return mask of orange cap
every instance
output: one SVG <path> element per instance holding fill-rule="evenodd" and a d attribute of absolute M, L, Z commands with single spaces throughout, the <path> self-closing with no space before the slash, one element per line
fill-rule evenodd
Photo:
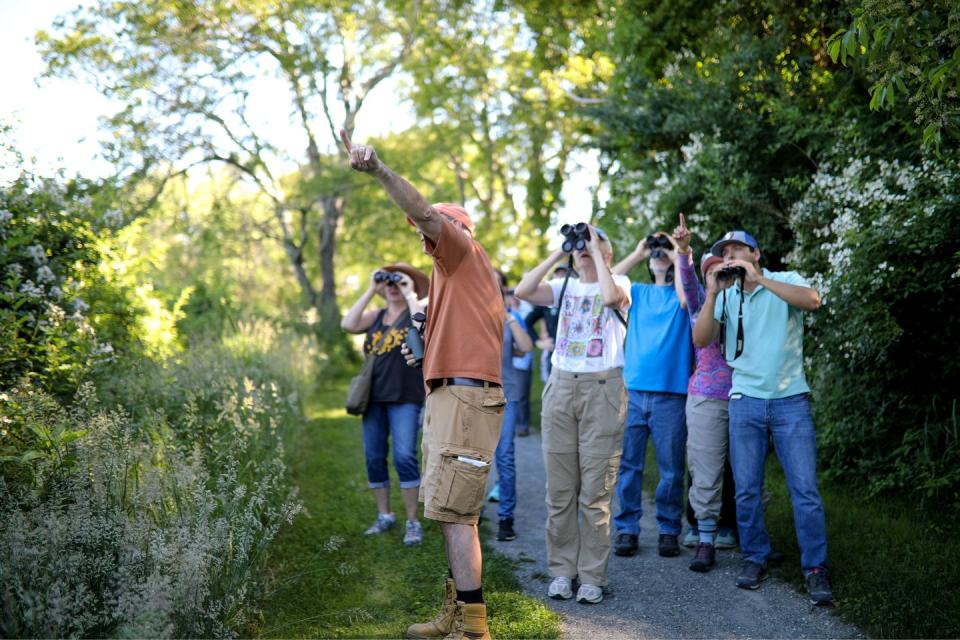
<path fill-rule="evenodd" d="M 461 223 L 468 228 L 472 232 L 475 228 L 473 220 L 467 211 L 459 205 L 450 203 L 438 203 L 431 206 L 442 214 Z M 408 215 L 407 222 L 412 226 L 416 226 L 413 221 Z"/>

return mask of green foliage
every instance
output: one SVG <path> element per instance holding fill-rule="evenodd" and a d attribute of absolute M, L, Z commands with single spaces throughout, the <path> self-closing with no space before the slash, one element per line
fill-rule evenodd
<path fill-rule="evenodd" d="M 911 2 L 907 0 L 874 0 L 853 8 L 850 25 L 836 31 L 826 43 L 832 60 L 847 65 L 861 64 L 873 82 L 869 89 L 871 110 L 896 110 L 899 100 L 912 108 L 912 121 L 922 133 L 923 146 L 939 151 L 945 135 L 954 143 L 960 139 L 960 5 L 950 0 Z"/>
<path fill-rule="evenodd" d="M 791 225 L 798 237 L 793 265 L 813 278 L 821 294 L 824 306 L 813 320 L 809 353 L 824 454 L 830 476 L 864 482 L 870 495 L 891 490 L 911 493 L 930 503 L 956 503 L 960 494 L 960 429 L 957 406 L 960 395 L 950 381 L 960 375 L 953 347 L 960 341 L 960 323 L 955 310 L 960 307 L 960 230 L 957 209 L 960 198 L 957 164 L 928 159 L 915 165 L 897 162 L 877 161 L 837 152 L 837 169 L 824 162 L 805 195 L 793 208 Z"/>
<path fill-rule="evenodd" d="M 40 178 L 24 173 L 0 193 L 0 278 L 0 389 L 12 386 L 23 376 L 29 376 L 55 393 L 72 394 L 91 363 L 109 359 L 116 348 L 133 348 L 133 316 L 124 293 L 106 280 L 97 268 L 103 250 L 98 226 L 91 196 L 97 191 L 95 185 L 83 182 Z"/>

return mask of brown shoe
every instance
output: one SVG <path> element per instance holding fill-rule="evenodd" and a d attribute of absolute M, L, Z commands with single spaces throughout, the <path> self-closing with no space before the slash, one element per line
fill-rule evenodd
<path fill-rule="evenodd" d="M 440 613 L 434 620 L 424 623 L 414 624 L 408 627 L 406 634 L 408 639 L 423 640 L 434 638 L 444 638 L 454 630 L 454 623 L 456 616 L 457 604 L 455 584 L 453 578 L 447 578 L 444 587 L 444 595 Z"/>
<path fill-rule="evenodd" d="M 446 636 L 446 640 L 491 640 L 487 624 L 486 607 L 484 603 L 475 603 L 467 604 L 458 600 L 453 632 Z"/>

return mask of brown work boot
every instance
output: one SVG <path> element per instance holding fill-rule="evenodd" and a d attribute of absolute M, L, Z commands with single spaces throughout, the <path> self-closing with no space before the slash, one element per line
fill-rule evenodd
<path fill-rule="evenodd" d="M 446 640 L 491 640 L 487 625 L 486 606 L 482 603 L 475 603 L 467 604 L 459 600 L 456 604 L 456 613 L 453 632 L 446 636 Z"/>
<path fill-rule="evenodd" d="M 434 638 L 444 638 L 454 630 L 454 621 L 456 616 L 457 604 L 455 583 L 452 578 L 447 578 L 444 587 L 444 596 L 440 613 L 436 619 L 425 623 L 414 624 L 408 627 L 406 637 L 417 640 L 424 640 Z"/>

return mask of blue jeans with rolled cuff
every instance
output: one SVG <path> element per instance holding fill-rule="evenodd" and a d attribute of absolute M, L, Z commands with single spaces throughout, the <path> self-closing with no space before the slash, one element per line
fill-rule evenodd
<path fill-rule="evenodd" d="M 369 488 L 382 488 L 390 485 L 387 462 L 389 438 L 393 439 L 393 460 L 401 489 L 420 487 L 420 473 L 417 455 L 417 439 L 419 428 L 419 421 L 422 405 L 415 403 L 388 403 L 374 402 L 369 405 L 367 411 L 362 418 L 362 434 Z"/>
<path fill-rule="evenodd" d="M 825 567 L 827 562 L 827 544 L 824 506 L 818 490 L 816 471 L 816 445 L 815 430 L 807 394 L 801 394 L 779 399 L 762 399 L 735 394 L 729 404 L 731 462 L 736 486 L 736 507 L 741 550 L 744 560 L 764 565 L 771 552 L 770 540 L 766 529 L 761 495 L 763 490 L 765 466 L 771 438 L 785 477 L 792 504 L 797 539 L 801 554 L 801 565 L 805 573 L 817 567 Z"/>

